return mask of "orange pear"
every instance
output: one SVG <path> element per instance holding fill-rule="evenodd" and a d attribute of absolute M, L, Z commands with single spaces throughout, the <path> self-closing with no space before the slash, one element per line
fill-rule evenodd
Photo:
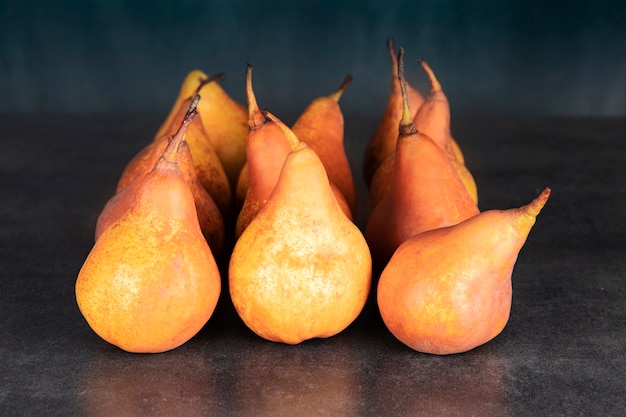
<path fill-rule="evenodd" d="M 245 188 L 245 196 L 235 224 L 235 237 L 239 236 L 258 212 L 268 199 L 276 184 L 285 159 L 299 141 L 293 131 L 282 125 L 282 121 L 267 122 L 264 114 L 259 108 L 252 86 L 252 65 L 248 63 L 246 75 L 246 93 L 249 105 L 249 123 L 250 127 L 247 145 L 247 161 L 240 174 L 237 188 L 241 191 Z M 335 185 L 331 183 L 331 187 L 336 196 L 338 201 L 348 217 L 353 220 L 352 212 L 345 198 Z"/>
<path fill-rule="evenodd" d="M 398 79 L 398 62 L 392 36 L 387 41 L 388 50 L 391 61 L 391 87 L 386 107 L 378 126 L 374 134 L 370 139 L 365 150 L 363 162 L 363 176 L 368 189 L 375 173 L 383 161 L 395 150 L 396 142 L 398 135 L 398 127 L 402 118 L 403 106 L 402 88 Z M 410 107 L 415 114 L 425 99 L 422 95 L 405 81 L 407 98 Z"/>
<path fill-rule="evenodd" d="M 78 274 L 75 290 L 78 307 L 89 325 L 98 335 L 108 342 L 130 352 L 161 352 L 173 349 L 185 343 L 201 329 L 213 314 L 221 289 L 221 277 L 212 252 L 201 231 L 192 193 L 179 168 L 177 159 L 184 132 L 196 113 L 194 108 L 185 119 L 179 131 L 170 142 L 151 172 L 142 178 L 131 208 L 103 232 L 93 246 Z"/>
<path fill-rule="evenodd" d="M 486 343 L 501 333 L 509 319 L 512 297 L 511 277 L 519 253 L 526 241 L 539 213 L 549 198 L 551 189 L 547 188 L 528 205 L 514 209 L 485 211 L 456 225 L 433 230 L 416 235 L 400 245 L 381 274 L 377 287 L 377 300 L 380 313 L 386 326 L 396 338 L 413 349 L 422 352 L 442 355 L 464 352 Z"/>
<path fill-rule="evenodd" d="M 202 116 L 199 112 L 198 115 L 189 127 L 185 136 L 185 140 L 190 148 L 198 178 L 205 189 L 209 192 L 225 218 L 229 218 L 232 213 L 233 195 L 229 179 L 218 154 L 213 147 L 211 139 L 204 126 L 202 120 Z M 178 112 L 175 116 L 171 126 L 165 132 L 168 137 L 174 134 L 176 130 L 175 126 L 179 125 L 191 100 L 187 99 L 182 102 Z M 200 109 L 200 103 L 204 100 L 204 96 L 197 105 Z"/>
<path fill-rule="evenodd" d="M 478 201 L 477 187 L 472 175 L 465 165 L 465 160 L 461 149 L 456 141 L 451 134 L 450 127 L 450 108 L 448 99 L 433 71 L 426 61 L 423 58 L 419 60 L 420 64 L 428 76 L 431 86 L 430 94 L 426 98 L 413 118 L 417 130 L 433 139 L 437 144 L 450 158 L 461 179 L 472 196 L 474 201 Z"/>
<path fill-rule="evenodd" d="M 184 125 L 183 136 L 180 129 L 170 139 L 152 143 L 136 156 L 129 165 L 129 169 L 124 172 L 129 175 L 122 175 L 123 183 L 123 187 L 106 203 L 97 220 L 95 236 L 96 241 L 109 226 L 125 214 L 130 208 L 134 202 L 136 194 L 142 183 L 142 179 L 151 171 L 148 164 L 151 163 L 153 167 L 173 139 L 179 134 L 181 142 L 178 146 L 177 164 L 193 195 L 199 222 L 202 232 L 215 255 L 221 255 L 225 245 L 225 224 L 220 210 L 209 193 L 205 189 L 200 182 L 197 175 L 192 155 L 185 139 L 195 120 Z M 196 100 L 187 108 L 195 109 L 200 96 L 196 96 Z M 129 177 L 132 170 L 133 178 Z M 183 119 L 188 116 L 184 114 Z"/>
<path fill-rule="evenodd" d="M 428 77 L 431 88 L 430 92 L 414 116 L 414 122 L 417 130 L 431 137 L 440 148 L 446 152 L 452 158 L 463 163 L 464 157 L 457 143 L 451 134 L 450 127 L 450 108 L 449 101 L 440 83 L 432 69 L 424 58 L 419 58 L 419 62 Z"/>
<path fill-rule="evenodd" d="M 421 232 L 458 223 L 478 213 L 478 208 L 459 177 L 448 156 L 427 136 L 417 131 L 413 122 L 405 90 L 403 56 L 404 50 L 400 47 L 398 75 L 403 89 L 403 114 L 399 129 L 390 188 L 370 213 L 366 222 L 365 235 L 372 251 L 372 256 L 377 267 L 384 265 L 389 259 L 397 247 L 405 240 Z"/>
<path fill-rule="evenodd" d="M 355 186 L 352 173 L 344 145 L 344 120 L 339 101 L 345 90 L 352 80 L 352 76 L 348 75 L 338 89 L 329 95 L 315 98 L 298 118 L 291 128 L 300 141 L 307 143 L 319 156 L 326 169 L 330 181 L 341 191 L 349 205 L 353 216 L 356 216 L 357 202 Z"/>
<path fill-rule="evenodd" d="M 286 157 L 291 151 L 292 147 L 275 123 L 267 122 L 264 114 L 259 108 L 252 84 L 252 65 L 248 62 L 246 72 L 246 94 L 248 103 L 249 119 L 249 129 L 246 146 L 247 160 L 245 167 L 240 173 L 240 177 L 247 174 L 247 181 L 246 193 L 236 221 L 235 234 L 237 238 L 266 202 L 275 186 Z"/>
<path fill-rule="evenodd" d="M 259 336 L 268 340 L 290 344 L 296 344 L 309 339 L 330 337 L 342 331 L 355 320 L 364 307 L 371 286 L 371 259 L 368 246 L 360 230 L 343 212 L 331 188 L 325 168 L 316 153 L 303 142 L 299 142 L 285 160 L 277 183 L 270 197 L 236 242 L 229 263 L 229 290 L 234 307 L 245 324 Z"/>
<path fill-rule="evenodd" d="M 210 195 L 219 209 L 223 218 L 228 219 L 232 213 L 232 193 L 229 180 L 217 154 L 214 150 L 202 123 L 200 114 L 198 114 L 188 127 L 185 136 L 185 146 L 190 150 L 197 177 L 201 184 Z M 119 191 L 138 176 L 142 176 L 149 172 L 172 136 L 177 130 L 188 109 L 193 98 L 201 96 L 196 95 L 181 101 L 177 112 L 172 112 L 171 125 L 163 130 L 163 135 L 142 149 L 126 166 L 117 184 L 117 191 Z"/>

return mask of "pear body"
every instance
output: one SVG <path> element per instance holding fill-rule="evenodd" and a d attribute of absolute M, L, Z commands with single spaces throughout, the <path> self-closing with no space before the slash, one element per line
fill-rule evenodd
<path fill-rule="evenodd" d="M 236 242 L 229 265 L 229 290 L 235 309 L 245 324 L 258 335 L 268 340 L 295 345 L 307 339 L 329 337 L 342 331 L 359 315 L 367 299 L 371 283 L 371 259 L 366 241 L 358 228 L 341 210 L 331 190 L 325 168 L 313 150 L 303 144 L 287 157 L 276 186 L 269 199 Z"/>
<path fill-rule="evenodd" d="M 375 263 L 379 266 L 385 264 L 399 245 L 416 234 L 429 230 L 453 225 L 475 215 L 480 211 L 457 174 L 449 159 L 430 138 L 419 133 L 415 133 L 398 138 L 397 150 L 393 162 L 391 184 L 388 190 L 372 210 L 366 222 L 365 235 L 370 246 Z"/>
<path fill-rule="evenodd" d="M 430 137 L 449 157 L 458 174 L 475 202 L 478 203 L 478 193 L 476 184 L 472 174 L 465 165 L 465 159 L 462 151 L 456 140 L 452 136 L 450 128 L 451 124 L 450 105 L 447 97 L 433 71 L 423 58 L 420 63 L 429 77 L 432 90 L 413 117 L 413 121 L 415 126 L 418 131 Z"/>
<path fill-rule="evenodd" d="M 292 149 L 284 135 L 274 123 L 265 123 L 249 131 L 247 146 L 247 161 L 245 170 L 248 174 L 248 185 L 242 207 L 238 214 L 235 229 L 235 234 L 237 238 L 248 225 L 268 199 L 276 184 L 285 159 Z"/>
<path fill-rule="evenodd" d="M 229 180 L 229 185 L 231 190 L 235 189 L 240 170 L 245 162 L 245 146 L 248 129 L 248 117 L 246 107 L 232 98 L 220 85 L 216 80 L 206 83 L 202 82 L 209 78 L 202 70 L 193 70 L 188 73 L 181 86 L 179 93 L 171 110 L 155 136 L 156 140 L 164 135 L 171 125 L 183 102 L 196 94 L 200 95 L 202 99 L 198 105 L 198 111 L 202 124 L 211 143 L 213 149 L 218 156 L 222 166 Z"/>
<path fill-rule="evenodd" d="M 369 140 L 366 146 L 363 159 L 363 177 L 368 188 L 369 188 L 373 177 L 380 166 L 387 157 L 394 152 L 399 132 L 399 126 L 403 113 L 403 98 L 401 84 L 398 78 L 398 62 L 393 41 L 390 37 L 387 41 L 388 50 L 391 61 L 391 83 L 387 102 L 382 116 L 373 135 Z M 425 99 L 422 94 L 407 82 L 406 89 L 407 101 L 413 115 L 418 111 Z"/>
<path fill-rule="evenodd" d="M 225 219 L 231 218 L 233 205 L 233 193 L 231 188 L 230 181 L 219 156 L 213 146 L 212 141 L 203 123 L 201 114 L 198 114 L 187 129 L 185 136 L 185 141 L 190 150 L 197 177 L 200 183 L 210 195 L 219 209 Z M 174 134 L 184 117 L 191 100 L 183 100 L 168 129 L 165 129 L 165 137 L 168 138 Z M 204 99 L 197 104 L 200 106 Z M 155 139 L 156 142 L 164 139 Z"/>
<path fill-rule="evenodd" d="M 168 161 L 169 167 L 153 170 L 142 179 L 131 208 L 101 234 L 86 259 L 77 277 L 75 289 L 78 306 L 91 328 L 103 339 L 129 352 L 162 352 L 176 348 L 194 336 L 205 324 L 212 315 L 220 293 L 221 279 L 213 254 L 202 234 L 198 221 L 193 196 L 177 165 Z"/>
<path fill-rule="evenodd" d="M 348 77 L 340 89 L 328 96 L 319 97 L 313 100 L 297 119 L 292 128 L 298 139 L 306 143 L 315 151 L 326 169 L 330 182 L 336 186 L 343 195 L 350 208 L 352 215 L 356 216 L 357 202 L 355 185 L 350 165 L 344 145 L 344 118 L 339 103 L 339 98 L 352 78 Z"/>
<path fill-rule="evenodd" d="M 232 98 L 216 81 L 203 85 L 199 93 L 203 97 L 197 108 L 201 116 L 202 123 L 229 179 L 231 191 L 235 189 L 239 174 L 246 160 L 246 142 L 248 130 L 248 115 L 246 107 Z"/>
<path fill-rule="evenodd" d="M 502 331 L 509 319 L 512 296 L 511 276 L 519 253 L 525 242 L 539 212 L 548 199 L 551 190 L 547 189 L 529 205 L 517 209 L 485 211 L 456 225 L 424 232 L 402 243 L 397 249 L 381 274 L 377 287 L 377 300 L 380 313 L 387 328 L 403 343 L 417 351 L 442 355 L 465 352 L 490 341 Z"/>
<path fill-rule="evenodd" d="M 143 179 L 150 171 L 165 150 L 169 143 L 166 137 L 159 141 L 153 142 L 147 146 L 133 158 L 124 171 L 119 182 L 122 186 L 106 204 L 97 219 L 95 235 L 97 241 L 101 234 L 112 224 L 125 214 L 132 206 Z M 187 143 L 184 141 L 179 145 L 177 163 L 182 175 L 186 182 L 193 196 L 198 220 L 202 232 L 214 255 L 221 255 L 223 251 L 225 242 L 225 226 L 223 217 L 220 209 L 216 204 L 211 196 L 199 181 L 196 171 L 194 161 Z"/>

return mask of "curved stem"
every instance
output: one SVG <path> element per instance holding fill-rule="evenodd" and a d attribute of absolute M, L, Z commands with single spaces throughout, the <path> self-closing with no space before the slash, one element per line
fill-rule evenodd
<path fill-rule="evenodd" d="M 277 117 L 267 110 L 263 112 L 266 117 L 270 120 L 277 125 L 277 126 L 282 132 L 288 141 L 291 146 L 292 150 L 296 150 L 300 147 L 302 142 L 300 141 L 292 130 Z"/>
<path fill-rule="evenodd" d="M 429 79 L 429 81 L 431 85 L 431 93 L 434 93 L 442 90 L 442 88 L 439 82 L 434 73 L 434 72 L 424 58 L 420 58 L 418 61 L 426 73 Z"/>
<path fill-rule="evenodd" d="M 400 46 L 398 54 L 398 78 L 400 82 L 403 102 L 403 107 L 402 118 L 399 127 L 399 135 L 404 136 L 416 134 L 417 130 L 414 124 L 409 105 L 407 93 L 406 81 L 404 71 L 404 49 Z"/>
<path fill-rule="evenodd" d="M 254 91 L 252 85 L 252 64 L 248 62 L 246 68 L 245 87 L 246 95 L 248 103 L 249 127 L 252 130 L 256 129 L 261 126 L 265 123 L 265 117 L 259 108 Z"/>

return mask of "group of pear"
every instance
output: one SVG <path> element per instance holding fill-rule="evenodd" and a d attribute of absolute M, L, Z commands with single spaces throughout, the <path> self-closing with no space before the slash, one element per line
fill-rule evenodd
<path fill-rule="evenodd" d="M 194 337 L 212 317 L 225 284 L 228 288 L 228 300 L 247 327 L 263 339 L 295 345 L 309 339 L 331 337 L 346 329 L 361 313 L 372 290 L 384 325 L 398 340 L 416 351 L 441 355 L 464 352 L 490 341 L 502 331 L 509 318 L 512 294 L 511 276 L 519 253 L 551 191 L 547 187 L 531 203 L 515 209 L 479 211 L 477 188 L 457 141 L 451 135 L 449 102 L 436 76 L 425 60 L 418 60 L 430 81 L 431 91 L 425 96 L 408 84 L 404 75 L 404 49 L 396 50 L 390 37 L 387 42 L 392 70 L 390 96 L 377 128 L 368 141 L 361 170 L 370 196 L 365 228 L 355 225 L 357 198 L 353 174 L 344 146 L 344 119 L 338 102 L 353 78 L 349 74 L 335 92 L 315 98 L 290 127 L 269 111 L 260 109 L 252 85 L 252 64 L 247 65 L 245 75 L 246 106 L 231 98 L 220 85 L 223 75 L 208 76 L 198 69 L 187 74 L 175 103 L 153 139 L 128 162 L 119 179 L 115 193 L 104 206 L 96 223 L 95 242 L 76 278 L 75 293 L 79 309 L 93 331 L 104 340 L 128 352 L 162 352 L 176 348 Z"/>

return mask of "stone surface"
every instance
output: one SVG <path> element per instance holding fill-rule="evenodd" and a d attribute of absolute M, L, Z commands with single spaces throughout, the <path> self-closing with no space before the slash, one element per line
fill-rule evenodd
<path fill-rule="evenodd" d="M 386 330 L 371 299 L 355 323 L 335 337 L 290 346 L 268 342 L 251 333 L 238 319 L 225 294 L 210 322 L 197 336 L 176 350 L 156 355 L 129 354 L 109 345 L 92 332 L 80 314 L 74 298 L 74 280 L 92 244 L 96 217 L 113 190 L 124 165 L 152 136 L 160 121 L 159 116 L 1 116 L 0 186 L 2 191 L 0 245 L 0 416 L 264 416 L 268 415 L 391 416 L 445 415 L 484 416 L 624 415 L 626 411 L 626 145 L 626 119 L 559 119 L 464 117 L 453 119 L 452 130 L 477 181 L 481 209 L 508 208 L 528 203 L 545 185 L 554 190 L 519 257 L 513 276 L 514 295 L 511 318 L 503 332 L 490 342 L 467 353 L 439 357 L 415 352 L 401 344 Z M 367 198 L 360 173 L 362 151 L 377 119 L 346 114 L 347 145 L 361 195 L 358 220 L 361 227 L 367 215 Z"/>

